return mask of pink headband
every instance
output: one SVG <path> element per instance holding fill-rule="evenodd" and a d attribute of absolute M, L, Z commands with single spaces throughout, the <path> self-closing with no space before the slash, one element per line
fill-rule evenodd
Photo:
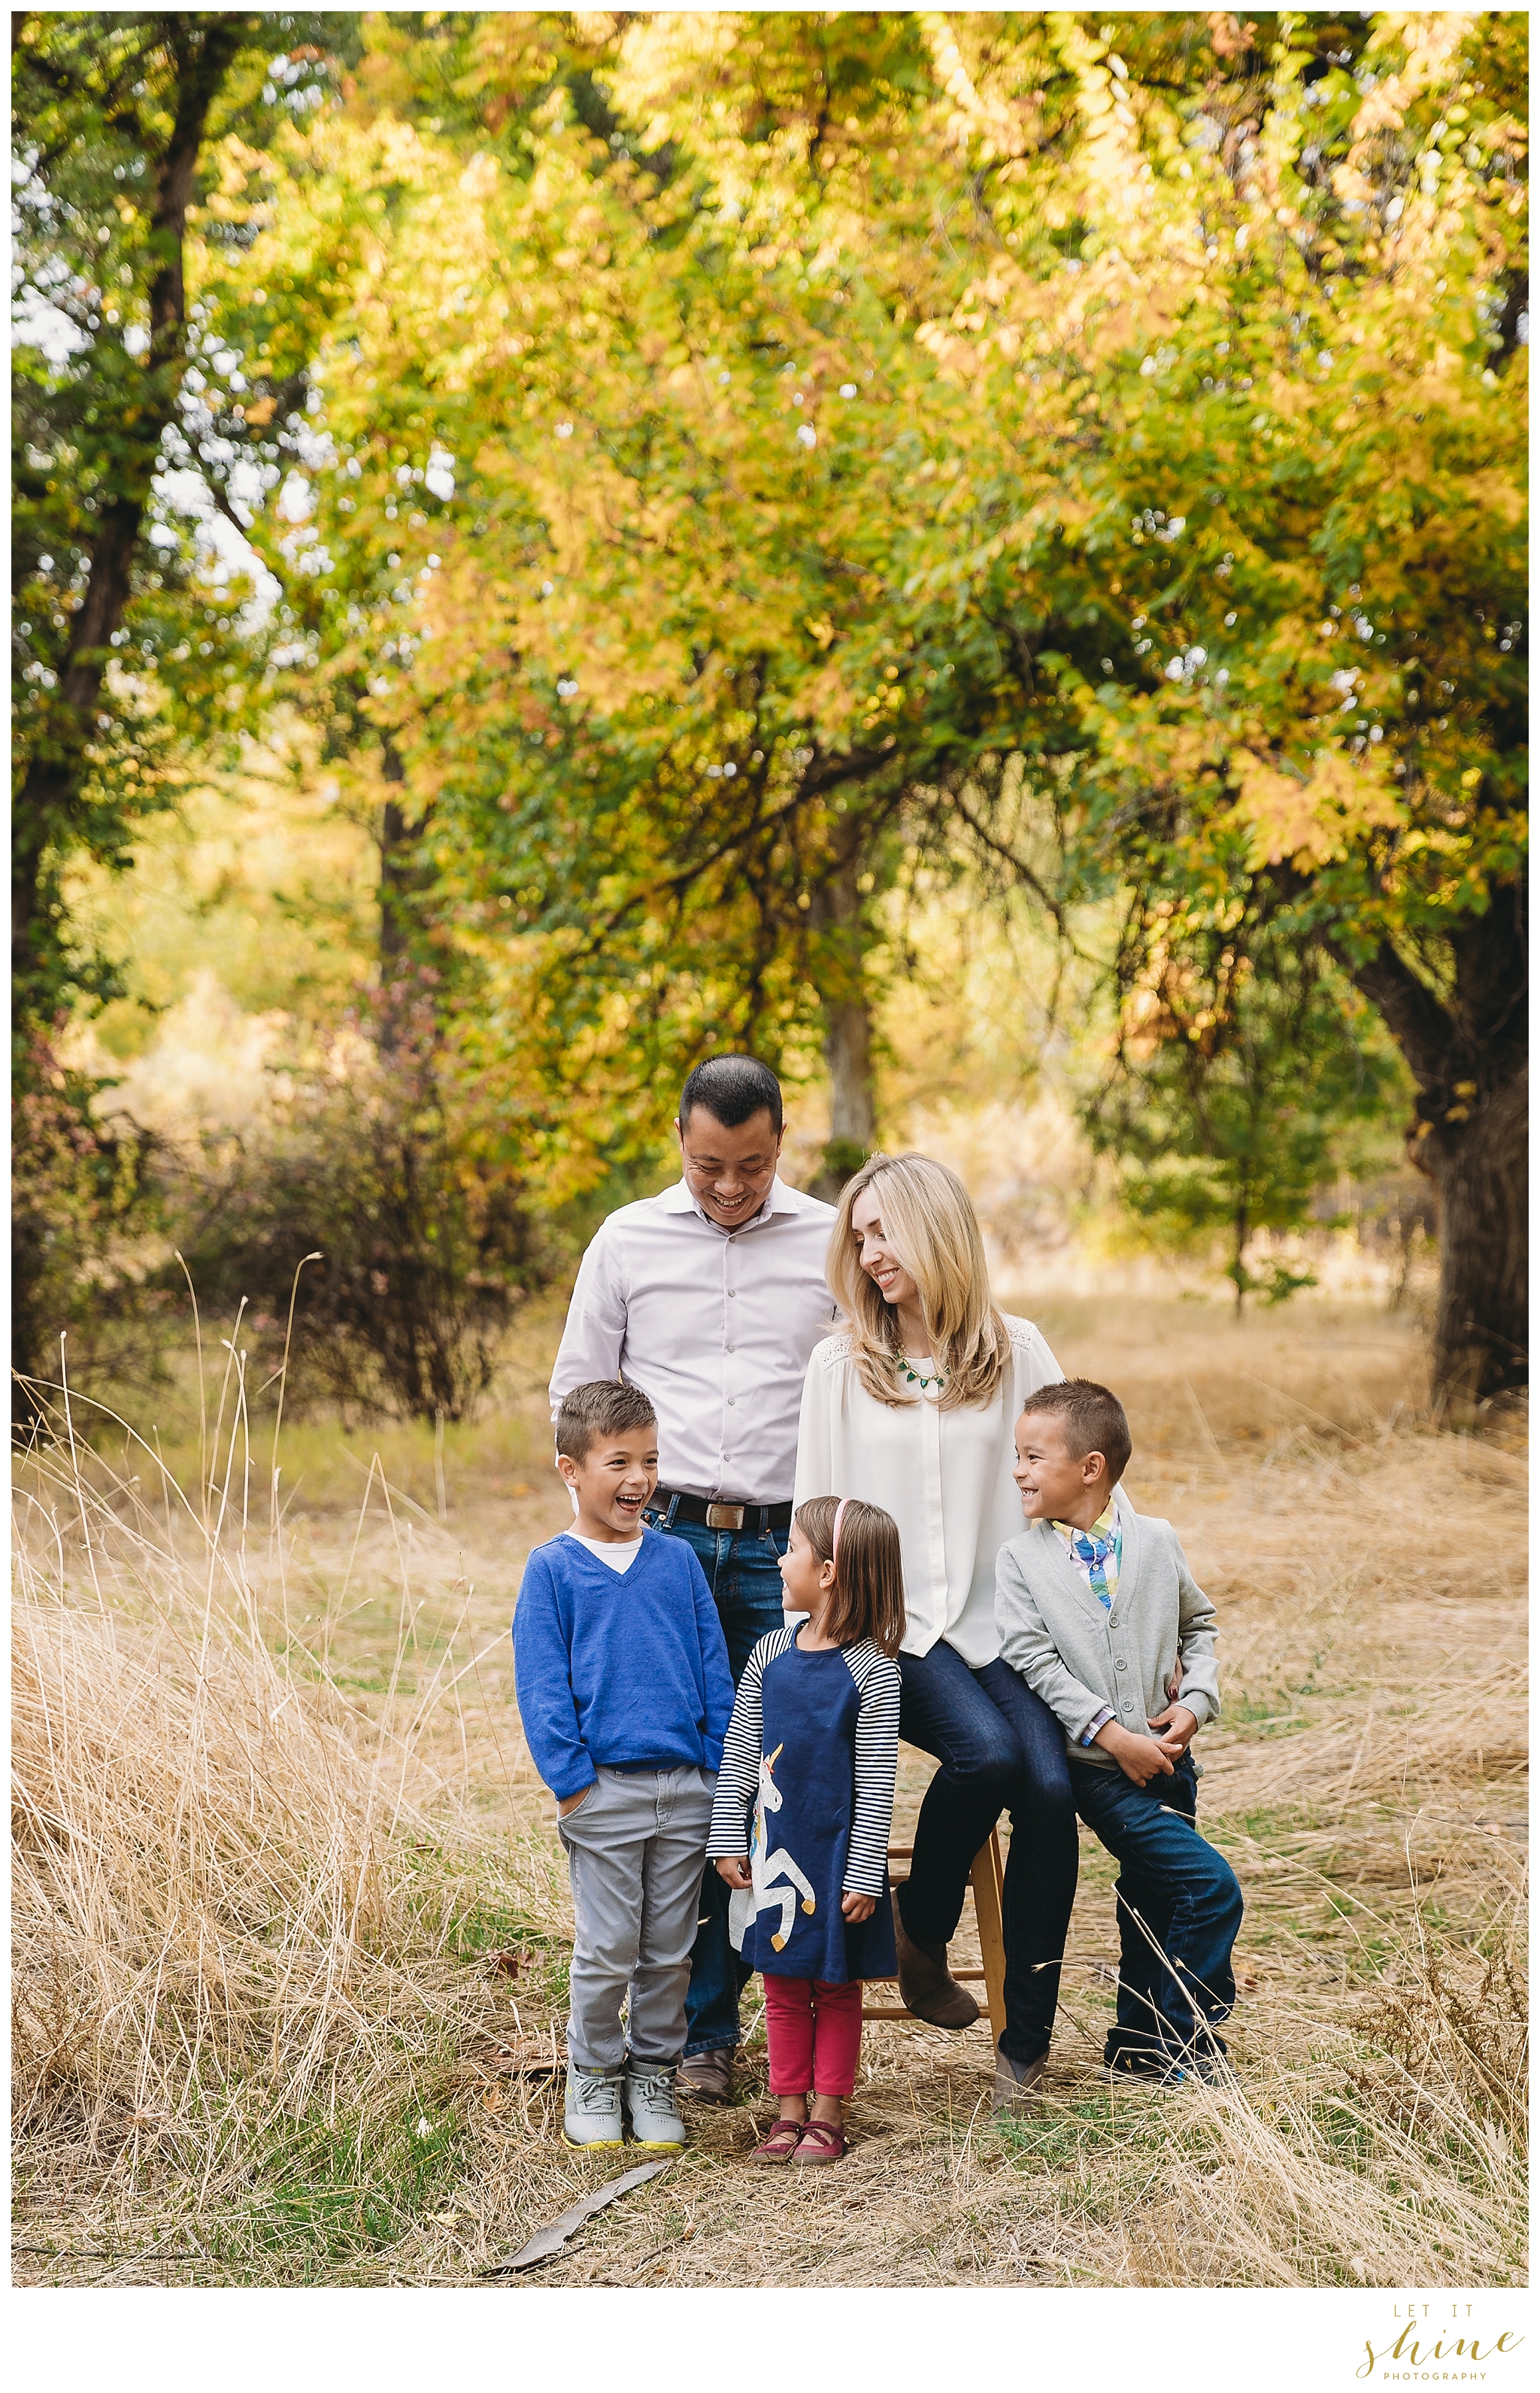
<path fill-rule="evenodd" d="M 837 1569 L 838 1547 L 841 1523 L 850 1498 L 842 1498 L 839 1502 L 834 1519 L 831 1538 L 831 1560 Z"/>

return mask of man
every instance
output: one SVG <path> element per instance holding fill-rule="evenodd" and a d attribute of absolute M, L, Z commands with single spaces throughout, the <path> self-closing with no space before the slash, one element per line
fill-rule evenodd
<path fill-rule="evenodd" d="M 580 1269 L 550 1389 L 554 1415 L 568 1391 L 587 1381 L 621 1378 L 646 1392 L 658 1414 L 659 1483 L 646 1517 L 651 1526 L 688 1541 L 703 1566 L 721 1619 L 736 1685 L 759 1638 L 784 1625 L 778 1561 L 789 1541 L 801 1393 L 811 1350 L 829 1333 L 836 1312 L 824 1275 L 833 1208 L 786 1185 L 777 1173 L 784 1130 L 781 1089 L 773 1072 L 751 1057 L 711 1057 L 687 1076 L 675 1123 L 684 1173 L 678 1185 L 611 1214 L 590 1245 Z M 706 2100 L 732 2099 L 731 2055 L 739 2039 L 738 1997 L 749 1975 L 732 1950 L 727 1932 L 728 1890 L 713 1867 L 706 1872 L 692 1968 L 680 2089 Z"/>

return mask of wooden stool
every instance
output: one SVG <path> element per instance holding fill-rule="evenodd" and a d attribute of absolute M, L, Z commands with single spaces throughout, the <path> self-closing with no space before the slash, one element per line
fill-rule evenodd
<path fill-rule="evenodd" d="M 998 1830 L 993 1831 L 975 1857 L 970 1874 L 983 1968 L 955 1969 L 950 1973 L 960 1981 L 982 1981 L 985 1987 L 987 2018 L 992 2041 L 997 2044 L 1005 2025 L 1004 1998 L 1005 1961 L 1002 1919 L 1003 1861 Z M 914 2019 L 918 2016 L 902 2005 L 863 2007 L 862 2020 L 885 2020 Z M 913 1847 L 889 1847 L 889 1861 L 912 1859 Z M 893 1879 L 894 1888 L 907 1880 Z"/>

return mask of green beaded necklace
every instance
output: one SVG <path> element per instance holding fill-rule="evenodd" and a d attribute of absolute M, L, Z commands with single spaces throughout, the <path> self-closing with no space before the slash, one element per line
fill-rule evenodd
<path fill-rule="evenodd" d="M 906 1380 L 910 1383 L 920 1385 L 923 1392 L 934 1387 L 941 1390 L 946 1385 L 946 1375 L 938 1373 L 927 1378 L 909 1367 L 907 1358 L 900 1357 Z"/>

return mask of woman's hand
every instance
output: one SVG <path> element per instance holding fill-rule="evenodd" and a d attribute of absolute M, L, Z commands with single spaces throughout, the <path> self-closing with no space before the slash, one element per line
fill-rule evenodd
<path fill-rule="evenodd" d="M 842 1911 L 843 1917 L 855 1924 L 864 1922 L 871 1917 L 876 1908 L 876 1899 L 867 1894 L 845 1892 L 842 1899 Z"/>
<path fill-rule="evenodd" d="M 730 1887 L 739 1890 L 749 1890 L 752 1885 L 751 1872 L 746 1857 L 724 1857 L 717 1860 L 716 1866 L 718 1873 Z"/>

